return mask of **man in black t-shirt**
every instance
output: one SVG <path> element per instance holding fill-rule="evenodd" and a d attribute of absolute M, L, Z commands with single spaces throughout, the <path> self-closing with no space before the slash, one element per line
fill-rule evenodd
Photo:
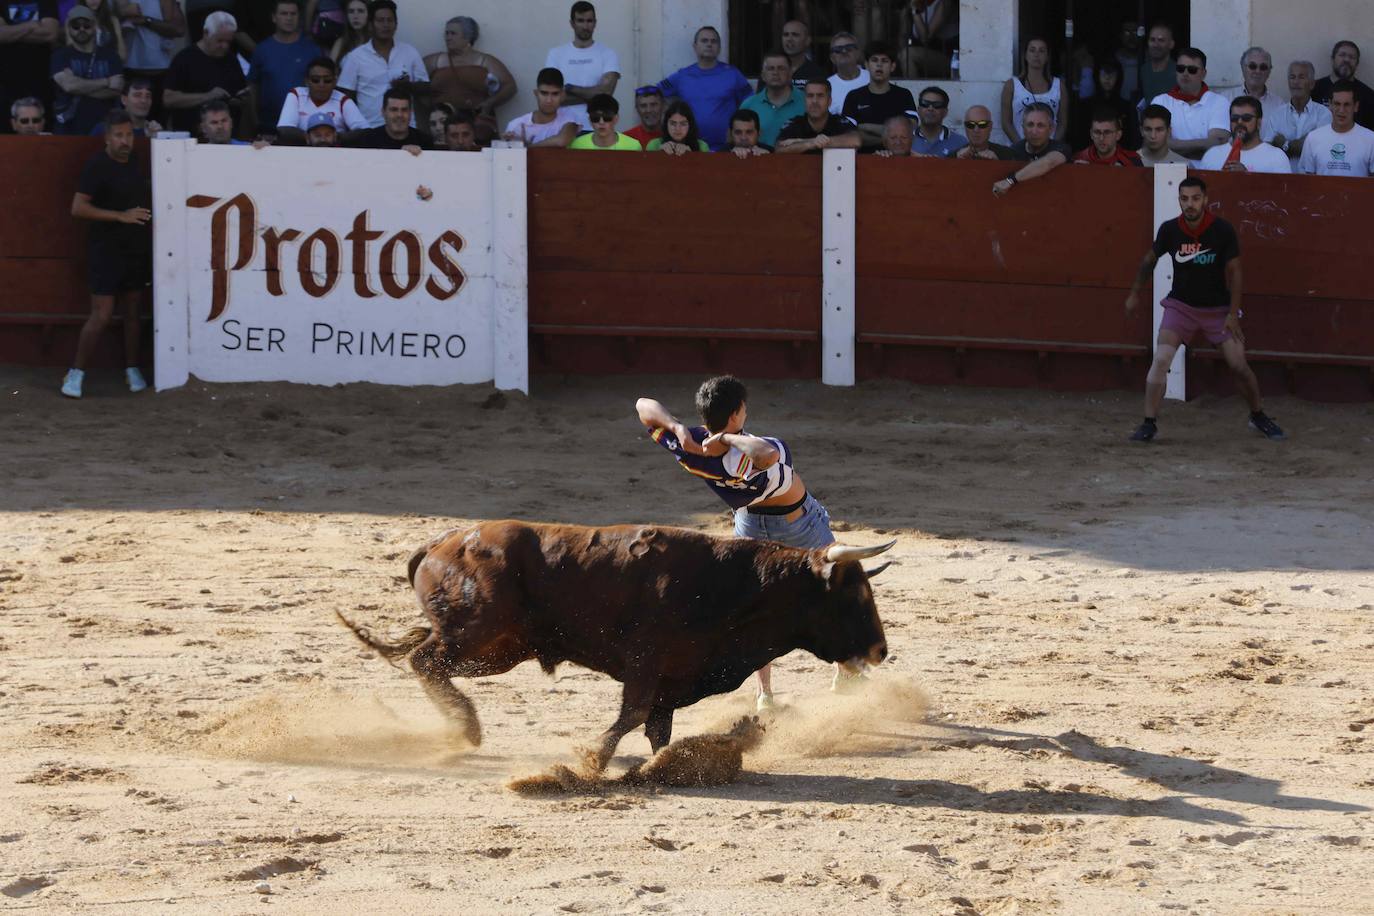
<path fill-rule="evenodd" d="M 52 108 L 53 86 L 49 77 L 48 64 L 51 48 L 60 36 L 57 6 L 57 0 L 4 0 L 0 5 L 0 29 L 4 34 L 4 42 L 0 44 L 0 110 L 8 114 L 14 101 L 28 97 L 37 98 L 48 111 Z"/>
<path fill-rule="evenodd" d="M 242 113 L 242 102 L 247 96 L 247 83 L 233 48 L 237 22 L 228 12 L 218 11 L 206 17 L 203 36 L 196 43 L 185 48 L 174 57 L 167 71 L 163 94 L 163 104 L 170 114 L 171 129 L 195 133 L 198 125 L 200 107 L 208 101 L 222 100 L 228 103 L 237 119 Z"/>
<path fill-rule="evenodd" d="M 1246 360 L 1240 321 L 1241 281 L 1240 247 L 1234 226 L 1208 212 L 1207 187 L 1201 179 L 1190 177 L 1179 183 L 1179 202 L 1182 215 L 1161 225 L 1152 249 L 1146 253 L 1125 304 L 1127 315 L 1133 314 L 1139 303 L 1140 288 L 1150 281 L 1158 259 L 1168 254 L 1174 265 L 1173 288 L 1161 303 L 1164 308 L 1153 361 L 1147 377 L 1144 420 L 1130 439 L 1148 443 L 1157 437 L 1157 416 L 1166 388 L 1167 375 L 1179 346 L 1189 343 L 1200 332 L 1221 351 L 1251 409 L 1249 425 L 1271 440 L 1285 439 L 1282 429 L 1263 412 L 1258 382 Z"/>
<path fill-rule="evenodd" d="M 1374 129 L 1374 89 L 1354 77 L 1360 62 L 1361 51 L 1354 41 L 1342 40 L 1334 45 L 1331 61 L 1331 74 L 1315 82 L 1311 94 L 1311 100 L 1326 105 L 1330 102 L 1334 85 L 1347 80 L 1354 85 L 1359 106 L 1355 118 L 1357 124 L 1368 129 Z"/>
<path fill-rule="evenodd" d="M 433 149 L 429 136 L 411 126 L 411 99 L 408 91 L 402 88 L 392 87 L 383 94 L 383 126 L 357 131 L 344 138 L 343 145 L 352 148 L 381 149 L 402 149 L 418 156 L 422 150 Z"/>
<path fill-rule="evenodd" d="M 885 42 L 872 42 L 866 52 L 867 64 L 870 80 L 868 85 L 850 91 L 844 101 L 842 114 L 856 123 L 865 147 L 877 147 L 883 143 L 884 126 L 891 117 L 902 115 L 910 118 L 916 111 L 915 99 L 907 88 L 892 85 L 890 81 L 895 65 L 895 52 Z"/>
<path fill-rule="evenodd" d="M 105 148 L 84 165 L 70 211 L 75 218 L 92 221 L 89 236 L 89 276 L 92 312 L 81 330 L 73 366 L 65 376 L 60 392 L 67 397 L 81 398 L 85 367 L 110 320 L 117 299 L 123 310 L 127 384 L 134 393 L 147 388 L 139 368 L 140 306 L 151 275 L 151 183 L 142 165 L 133 154 L 134 135 L 132 121 L 126 111 L 111 110 L 105 117 Z"/>
<path fill-rule="evenodd" d="M 831 88 L 828 80 L 814 79 L 807 82 L 805 89 L 805 104 L 806 114 L 792 119 L 779 133 L 775 149 L 778 154 L 819 153 L 825 149 L 858 149 L 861 143 L 860 136 L 854 124 L 842 116 L 830 114 Z"/>

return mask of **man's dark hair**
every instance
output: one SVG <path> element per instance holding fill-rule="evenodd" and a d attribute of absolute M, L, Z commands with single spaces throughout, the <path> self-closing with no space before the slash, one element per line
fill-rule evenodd
<path fill-rule="evenodd" d="M 296 6 L 298 14 L 302 14 L 304 5 L 302 0 L 274 0 L 272 8 L 274 13 L 278 7 L 285 4 Z M 304 26 L 304 22 L 300 25 Z"/>
<path fill-rule="evenodd" d="M 583 14 L 589 12 L 595 14 L 595 10 L 594 5 L 586 0 L 577 0 L 577 2 L 573 3 L 570 9 L 570 20 L 579 14 Z"/>
<path fill-rule="evenodd" d="M 882 40 L 876 40 L 869 43 L 866 48 L 864 59 L 867 60 L 877 56 L 885 56 L 891 61 L 895 63 L 897 59 L 896 51 L 891 44 Z"/>
<path fill-rule="evenodd" d="M 560 89 L 564 88 L 565 84 L 564 76 L 558 68 L 546 67 L 539 71 L 536 78 L 536 87 L 543 86 L 554 86 Z"/>
<path fill-rule="evenodd" d="M 1146 107 L 1143 111 L 1140 119 L 1142 123 L 1147 119 L 1159 119 L 1164 121 L 1167 126 L 1171 127 L 1172 116 L 1169 109 L 1161 105 L 1151 104 Z"/>
<path fill-rule="evenodd" d="M 147 89 L 151 91 L 153 88 L 153 81 L 146 77 L 132 77 L 126 81 L 121 93 L 122 96 L 127 96 L 135 89 Z"/>
<path fill-rule="evenodd" d="M 1341 40 L 1334 45 L 1331 55 L 1333 59 L 1338 51 L 1343 47 L 1349 47 L 1354 50 L 1357 57 L 1362 57 L 1359 46 L 1354 42 L 1350 40 Z"/>
<path fill-rule="evenodd" d="M 1238 107 L 1244 108 L 1248 107 L 1254 111 L 1258 119 L 1263 119 L 1263 106 L 1261 101 L 1253 96 L 1245 95 L 1241 95 L 1233 99 L 1230 104 L 1230 110 L 1233 111 Z"/>
<path fill-rule="evenodd" d="M 1026 115 L 1037 112 L 1046 114 L 1053 125 L 1055 119 L 1054 110 L 1048 103 L 1038 101 L 1028 104 L 1023 110 L 1023 123 Z"/>
<path fill-rule="evenodd" d="M 1122 129 L 1121 117 L 1118 111 L 1105 105 L 1099 105 L 1092 110 L 1090 124 L 1103 123 L 1107 123 L 1112 124 L 1118 130 Z"/>
<path fill-rule="evenodd" d="M 942 107 L 948 107 L 950 100 L 948 93 L 940 87 L 932 85 L 922 88 L 917 97 L 918 103 L 925 95 L 930 94 L 936 95 L 940 97 Z"/>
<path fill-rule="evenodd" d="M 1150 32 L 1157 28 L 1165 29 L 1168 32 L 1171 39 L 1175 36 L 1175 31 L 1173 27 L 1169 22 L 1162 20 L 1157 20 L 1149 26 L 1146 32 L 1147 39 Z"/>
<path fill-rule="evenodd" d="M 447 117 L 445 125 L 446 130 L 455 125 L 465 124 L 475 128 L 475 117 L 471 111 L 464 109 L 458 109 L 451 115 Z"/>
<path fill-rule="evenodd" d="M 806 88 L 808 88 L 813 85 L 822 85 L 826 90 L 827 94 L 831 94 L 832 88 L 828 79 L 821 77 L 815 77 L 807 80 L 805 84 Z"/>
<path fill-rule="evenodd" d="M 760 60 L 760 65 L 771 58 L 782 58 L 788 61 L 790 68 L 790 59 L 786 53 L 779 48 L 775 48 L 764 53 Z"/>
<path fill-rule="evenodd" d="M 679 115 L 685 117 L 688 122 L 688 133 L 682 142 L 686 145 L 691 152 L 699 152 L 699 132 L 695 115 L 689 103 L 679 99 L 668 105 L 663 115 L 662 128 L 663 133 L 662 140 L 665 144 L 672 139 L 668 131 L 668 123 L 671 118 Z"/>
<path fill-rule="evenodd" d="M 369 6 L 369 15 L 368 20 L 370 24 L 373 21 L 378 11 L 384 9 L 389 9 L 398 20 L 399 18 L 397 4 L 392 0 L 372 0 Z"/>
<path fill-rule="evenodd" d="M 408 88 L 397 86 L 391 86 L 384 92 L 382 100 L 382 107 L 385 108 L 388 102 L 393 99 L 397 99 L 405 101 L 408 106 L 412 105 L 412 98 L 410 90 Z"/>
<path fill-rule="evenodd" d="M 128 112 L 119 108 L 114 108 L 107 112 L 103 119 L 103 123 L 107 134 L 116 126 L 123 124 L 133 124 L 132 118 Z"/>
<path fill-rule="evenodd" d="M 592 97 L 587 104 L 588 115 L 594 114 L 602 114 L 619 115 L 619 105 L 616 99 L 610 94 L 602 93 Z"/>
<path fill-rule="evenodd" d="M 703 31 L 711 31 L 715 33 L 718 40 L 720 39 L 720 33 L 714 26 L 707 25 L 700 27 L 694 34 L 693 45 Z"/>
<path fill-rule="evenodd" d="M 1185 49 L 1177 54 L 1177 59 L 1181 61 L 1184 56 L 1198 60 L 1203 68 L 1207 68 L 1207 57 L 1205 53 L 1199 49 L 1194 47 L 1190 47 Z"/>
<path fill-rule="evenodd" d="M 227 102 L 221 99 L 215 99 L 204 103 L 200 106 L 199 111 L 200 117 L 203 118 L 207 115 L 220 112 L 228 112 L 232 114 L 230 107 Z"/>
<path fill-rule="evenodd" d="M 747 390 L 744 384 L 734 376 L 724 375 L 705 380 L 697 391 L 695 401 L 697 409 L 709 432 L 714 434 L 724 429 L 732 415 L 744 405 L 747 399 Z"/>
<path fill-rule="evenodd" d="M 731 115 L 730 124 L 733 127 L 734 122 L 745 122 L 753 124 L 754 127 L 761 130 L 761 123 L 757 112 L 749 109 L 738 109 Z"/>
<path fill-rule="evenodd" d="M 1342 80 L 1335 83 L 1330 90 L 1330 94 L 1333 98 L 1335 94 L 1348 92 L 1352 94 L 1357 101 L 1358 99 L 1358 91 L 1353 81 L 1346 80 Z"/>
<path fill-rule="evenodd" d="M 1191 176 L 1181 181 L 1179 185 L 1180 192 L 1186 188 L 1195 187 L 1200 189 L 1205 195 L 1207 192 L 1207 184 L 1203 179 Z"/>
<path fill-rule="evenodd" d="M 337 75 L 339 70 L 338 64 L 331 58 L 327 56 L 320 56 L 311 60 L 307 65 L 305 72 L 308 74 L 311 69 L 318 68 L 324 68 Z"/>

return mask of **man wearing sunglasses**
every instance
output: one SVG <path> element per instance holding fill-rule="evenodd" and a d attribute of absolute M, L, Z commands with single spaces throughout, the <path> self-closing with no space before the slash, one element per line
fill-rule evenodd
<path fill-rule="evenodd" d="M 1001 197 L 1012 191 L 1017 185 L 1041 177 L 1070 160 L 1072 152 L 1068 145 L 1053 138 L 1055 111 L 1049 104 L 1036 101 L 1027 106 L 1023 114 L 1022 127 L 1024 139 L 1012 147 L 1013 158 L 1025 164 L 1006 178 L 994 183 L 992 190 L 995 196 Z"/>
<path fill-rule="evenodd" d="M 1215 146 L 1204 154 L 1200 167 L 1205 170 L 1217 170 L 1285 174 L 1292 174 L 1292 167 L 1287 154 L 1262 139 L 1263 123 L 1263 107 L 1259 100 L 1244 95 L 1231 102 L 1229 115 L 1234 139 L 1232 143 Z M 1235 155 L 1238 146 L 1239 156 Z"/>
<path fill-rule="evenodd" d="M 607 93 L 592 97 L 587 106 L 589 120 L 593 130 L 574 139 L 567 148 L 577 150 L 610 150 L 643 152 L 643 146 L 634 138 L 617 131 L 619 105 L 615 98 Z"/>
<path fill-rule="evenodd" d="M 1230 101 L 1243 96 L 1247 96 L 1258 99 L 1266 112 L 1275 113 L 1286 101 L 1268 89 L 1268 81 L 1272 73 L 1272 55 L 1262 47 L 1255 46 L 1246 50 L 1241 59 L 1242 85 L 1227 90 L 1222 94 Z M 1274 126 L 1266 124 L 1263 137 L 1265 141 L 1273 140 L 1275 132 Z"/>
<path fill-rule="evenodd" d="M 913 140 L 913 156 L 945 158 L 953 156 L 968 143 L 966 138 L 943 124 L 948 113 L 949 95 L 939 86 L 929 86 L 920 91 L 916 110 L 919 126 Z"/>
<path fill-rule="evenodd" d="M 1169 92 L 1156 96 L 1151 103 L 1167 108 L 1171 115 L 1171 149 L 1196 161 L 1209 149 L 1228 140 L 1230 136 L 1230 125 L 1227 99 L 1209 88 L 1206 82 L 1207 60 L 1205 53 L 1196 48 L 1188 48 L 1180 53 L 1175 67 L 1177 83 Z"/>
<path fill-rule="evenodd" d="M 647 147 L 649 143 L 663 136 L 663 126 L 664 100 L 662 92 L 656 85 L 645 85 L 635 90 L 635 108 L 641 124 L 623 133 L 639 142 L 642 147 Z"/>
<path fill-rule="evenodd" d="M 963 124 L 968 143 L 953 154 L 953 158 L 1013 161 L 1016 157 L 1014 151 L 1010 148 L 990 141 L 993 125 L 991 110 L 981 105 L 974 105 L 967 110 Z"/>
<path fill-rule="evenodd" d="M 86 6 L 74 6 L 66 22 L 67 44 L 52 51 L 50 68 L 57 91 L 54 98 L 54 133 L 61 135 L 88 135 L 114 106 L 123 86 L 122 62 L 112 47 L 98 48 L 96 42 L 96 21 L 94 13 Z"/>
<path fill-rule="evenodd" d="M 1360 48 L 1353 41 L 1341 40 L 1333 48 L 1331 62 L 1331 74 L 1317 81 L 1313 89 L 1312 99 L 1324 105 L 1331 100 L 1335 83 L 1348 82 L 1354 86 L 1359 109 L 1355 122 L 1368 129 L 1374 129 L 1374 90 L 1355 77 L 1361 58 Z"/>
<path fill-rule="evenodd" d="M 838 32 L 831 38 L 830 57 L 837 71 L 828 78 L 831 88 L 831 114 L 842 114 L 849 91 L 869 85 L 870 75 L 861 65 L 860 45 L 856 36 L 849 32 Z"/>
<path fill-rule="evenodd" d="M 306 85 L 294 88 L 285 97 L 276 125 L 279 140 L 283 143 L 301 144 L 305 142 L 305 134 L 316 115 L 322 114 L 330 117 L 336 131 L 355 131 L 367 128 L 367 121 L 355 101 L 336 88 L 338 66 L 332 58 L 321 56 L 309 62 L 306 72 Z"/>
<path fill-rule="evenodd" d="M 24 97 L 13 102 L 10 108 L 10 125 L 14 134 L 24 136 L 37 136 L 44 134 L 45 116 L 43 105 L 38 99 L 31 97 Z"/>

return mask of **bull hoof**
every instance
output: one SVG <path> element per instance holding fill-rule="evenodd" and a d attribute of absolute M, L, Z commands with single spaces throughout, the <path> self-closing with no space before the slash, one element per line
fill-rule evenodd
<path fill-rule="evenodd" d="M 480 724 L 474 720 L 468 724 L 464 731 L 464 739 L 474 748 L 482 746 L 482 730 Z"/>

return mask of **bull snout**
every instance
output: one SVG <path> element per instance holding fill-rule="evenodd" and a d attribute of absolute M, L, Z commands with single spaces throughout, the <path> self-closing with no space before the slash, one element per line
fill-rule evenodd
<path fill-rule="evenodd" d="M 871 666 L 876 666 L 882 663 L 888 657 L 888 650 L 885 641 L 874 645 L 869 652 L 866 661 Z"/>

